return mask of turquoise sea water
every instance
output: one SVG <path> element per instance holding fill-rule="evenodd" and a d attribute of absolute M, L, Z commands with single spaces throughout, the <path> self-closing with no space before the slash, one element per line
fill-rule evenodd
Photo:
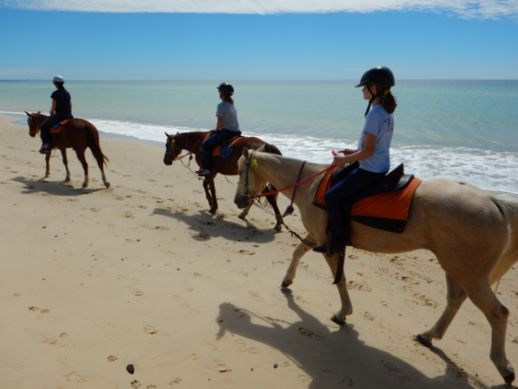
<path fill-rule="evenodd" d="M 518 193 L 518 81 L 421 81 L 402 80 L 393 90 L 399 105 L 395 115 L 396 128 L 393 140 L 393 163 L 405 162 L 407 170 L 423 178 L 445 176 L 470 182 L 487 189 Z M 242 131 L 246 134 L 259 136 L 276 145 L 288 156 L 320 162 L 331 161 L 329 149 L 355 146 L 363 123 L 363 113 L 366 106 L 359 89 L 353 88 L 355 81 L 233 81 L 236 91 L 235 99 Z M 219 99 L 216 88 L 220 81 L 152 81 L 111 82 L 69 81 L 66 86 L 72 95 L 75 116 L 90 119 L 104 132 L 127 135 L 147 140 L 163 142 L 165 132 L 188 131 L 213 128 L 216 122 L 215 111 Z M 4 113 L 21 113 L 25 110 L 47 112 L 50 107 L 50 97 L 53 87 L 50 82 L 36 81 L 0 81 L 0 111 Z"/>

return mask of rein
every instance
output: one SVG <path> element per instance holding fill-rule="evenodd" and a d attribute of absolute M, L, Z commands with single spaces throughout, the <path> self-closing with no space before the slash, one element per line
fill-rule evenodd
<path fill-rule="evenodd" d="M 266 196 L 270 195 L 274 195 L 302 185 L 303 184 L 314 179 L 320 175 L 334 168 L 336 165 L 331 165 L 319 171 L 308 176 L 303 179 L 299 179 L 303 168 L 306 161 L 304 161 L 300 171 L 299 170 L 299 175 L 296 182 L 292 184 L 274 191 L 266 192 L 257 195 L 249 196 L 252 198 L 257 198 Z M 249 181 L 248 180 L 248 171 L 247 176 L 245 182 Z"/>
<path fill-rule="evenodd" d="M 197 147 L 200 145 L 205 138 L 207 136 L 202 135 L 195 143 L 193 147 L 185 154 L 181 156 L 178 156 L 172 160 L 180 160 L 180 161 L 184 158 L 188 156 L 191 156 L 192 159 L 192 155 Z M 177 142 L 173 139 L 174 144 Z"/>
<path fill-rule="evenodd" d="M 290 204 L 286 209 L 283 215 L 283 218 L 288 215 L 292 214 L 294 210 L 293 205 L 297 189 L 301 185 L 316 178 L 320 175 L 334 168 L 333 164 L 303 179 L 301 179 L 302 172 L 307 161 L 303 161 L 299 169 L 296 182 L 292 184 L 274 191 L 266 192 L 256 195 L 250 195 L 249 186 L 249 174 L 250 168 L 255 169 L 258 165 L 257 160 L 253 157 L 253 152 L 250 161 L 245 165 L 247 166 L 245 180 L 244 184 L 245 188 L 245 193 L 247 193 L 252 201 L 258 198 L 271 195 L 275 195 L 290 189 L 294 188 L 292 195 Z M 294 231 L 282 220 L 282 223 L 289 232 L 304 244 L 310 247 L 314 247 L 315 243 L 307 240 Z"/>

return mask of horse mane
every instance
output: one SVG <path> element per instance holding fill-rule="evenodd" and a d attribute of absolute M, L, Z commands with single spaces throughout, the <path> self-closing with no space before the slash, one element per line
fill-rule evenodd
<path fill-rule="evenodd" d="M 280 155 L 282 156 L 282 154 L 281 152 L 276 146 L 265 142 L 264 145 L 264 152 Z"/>

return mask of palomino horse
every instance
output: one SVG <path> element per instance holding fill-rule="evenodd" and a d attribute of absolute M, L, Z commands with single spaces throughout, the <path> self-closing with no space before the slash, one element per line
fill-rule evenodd
<path fill-rule="evenodd" d="M 498 301 L 490 285 L 502 277 L 518 259 L 518 202 L 502 197 L 496 197 L 473 186 L 442 179 L 436 179 L 422 182 L 416 191 L 408 221 L 403 233 L 394 233 L 376 229 L 353 221 L 351 231 L 352 245 L 363 250 L 388 253 L 402 252 L 422 248 L 433 251 L 446 273 L 447 289 L 447 307 L 433 327 L 417 336 L 417 341 L 430 347 L 433 339 L 441 339 L 461 305 L 467 297 L 484 313 L 492 329 L 491 359 L 507 384 L 511 383 L 515 377 L 514 370 L 505 353 L 505 336 L 509 310 Z M 242 158 L 238 161 L 239 181 L 234 202 L 241 208 L 249 205 L 252 197 L 258 194 L 267 182 L 281 188 L 292 185 L 296 180 L 302 161 L 262 152 L 245 150 Z M 306 242 L 298 245 L 293 254 L 292 260 L 282 284 L 286 288 L 293 282 L 298 264 L 302 256 L 311 248 L 307 243 L 321 244 L 326 241 L 326 212 L 313 205 L 319 179 L 305 182 L 298 187 L 294 201 L 299 208 L 303 225 L 307 231 Z M 342 305 L 340 311 L 333 316 L 334 322 L 345 324 L 346 316 L 352 313 L 352 306 L 346 287 L 345 278 L 343 274 L 337 284 Z M 324 169 L 325 165 L 306 163 L 301 179 Z M 329 256 L 324 255 L 334 275 L 337 268 L 338 254 Z M 293 189 L 284 194 L 290 198 Z"/>
<path fill-rule="evenodd" d="M 227 160 L 220 157 L 213 157 L 213 167 L 210 175 L 204 178 L 203 185 L 206 197 L 210 207 L 210 213 L 214 215 L 218 207 L 214 181 L 214 177 L 219 173 L 226 175 L 237 175 L 237 161 L 245 148 L 252 149 L 256 149 L 264 145 L 264 151 L 270 153 L 281 154 L 277 147 L 267 143 L 258 138 L 252 137 L 242 137 L 236 144 L 232 146 L 232 154 Z M 166 149 L 164 157 L 164 165 L 171 165 L 174 160 L 178 158 L 183 149 L 189 151 L 185 156 L 194 154 L 197 163 L 200 167 L 202 155 L 201 145 L 203 141 L 208 134 L 207 130 L 206 132 L 185 132 L 172 135 L 165 133 L 166 137 Z M 276 200 L 277 195 L 267 195 L 266 197 L 275 212 L 276 220 L 275 230 L 280 231 L 282 223 L 282 217 L 279 211 Z M 247 206 L 239 216 L 241 219 L 245 219 L 251 206 Z M 264 191 L 272 189 L 271 188 L 265 189 L 263 187 Z"/>
<path fill-rule="evenodd" d="M 109 159 L 102 153 L 100 146 L 98 130 L 93 124 L 86 120 L 82 119 L 69 119 L 61 125 L 60 131 L 54 134 L 51 128 L 52 146 L 61 150 L 62 159 L 66 169 L 66 177 L 64 182 L 70 182 L 70 174 L 66 152 L 66 148 L 73 148 L 84 170 L 84 181 L 81 187 L 86 188 L 88 185 L 88 165 L 85 158 L 85 149 L 90 148 L 102 173 L 102 180 L 107 189 L 110 185 L 105 176 L 104 165 Z M 40 130 L 40 126 L 48 116 L 38 113 L 31 113 L 25 112 L 28 117 L 29 133 L 30 137 L 35 137 Z M 50 168 L 49 164 L 50 160 L 51 152 L 47 152 L 45 156 L 46 165 L 45 178 L 49 177 L 50 173 Z"/>

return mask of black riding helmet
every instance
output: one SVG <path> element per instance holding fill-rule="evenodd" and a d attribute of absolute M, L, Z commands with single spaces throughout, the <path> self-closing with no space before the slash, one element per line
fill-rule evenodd
<path fill-rule="evenodd" d="M 229 94 L 231 96 L 233 95 L 234 91 L 234 89 L 232 85 L 224 82 L 225 83 L 221 83 L 217 88 L 219 92 L 221 92 Z"/>
<path fill-rule="evenodd" d="M 370 69 L 363 74 L 361 78 L 360 83 L 355 86 L 356 87 L 366 86 L 371 94 L 372 96 L 368 104 L 367 108 L 365 112 L 365 116 L 367 115 L 370 109 L 372 103 L 376 98 L 395 85 L 395 80 L 394 76 L 392 72 L 388 67 L 382 66 L 378 66 Z M 380 89 L 376 95 L 373 94 L 370 88 L 371 83 L 377 85 Z"/>
<path fill-rule="evenodd" d="M 387 67 L 382 66 L 378 66 L 367 71 L 363 74 L 361 78 L 360 83 L 354 87 L 358 87 L 370 84 L 375 84 L 387 89 L 392 87 L 395 85 L 395 81 L 394 76 L 391 70 Z"/>

